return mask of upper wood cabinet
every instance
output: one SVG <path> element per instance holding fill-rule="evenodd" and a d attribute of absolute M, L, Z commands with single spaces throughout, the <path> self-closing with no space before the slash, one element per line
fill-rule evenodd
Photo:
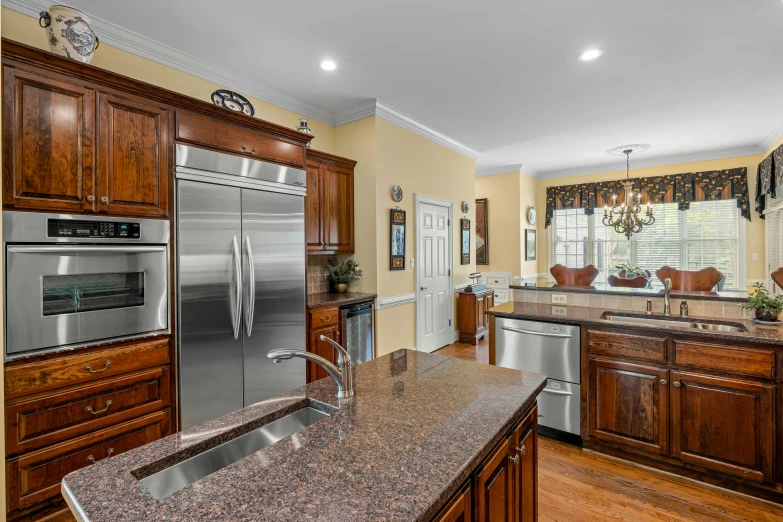
<path fill-rule="evenodd" d="M 4 83 L 3 112 L 3 202 L 6 207 L 51 211 L 76 212 L 94 210 L 93 186 L 94 182 L 95 91 L 73 82 L 42 72 L 34 72 L 3 66 Z"/>
<path fill-rule="evenodd" d="M 97 187 L 99 209 L 114 214 L 149 216 L 166 216 L 168 212 L 168 176 L 169 172 L 168 149 L 169 109 L 131 97 L 99 93 L 98 162 Z"/>
<path fill-rule="evenodd" d="M 354 252 L 354 175 L 355 161 L 311 149 L 307 153 L 307 195 L 305 199 L 305 231 L 308 253 L 344 254 Z"/>

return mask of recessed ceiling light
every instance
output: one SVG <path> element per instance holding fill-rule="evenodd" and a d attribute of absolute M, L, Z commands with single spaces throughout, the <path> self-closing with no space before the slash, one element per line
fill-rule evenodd
<path fill-rule="evenodd" d="M 582 52 L 577 58 L 581 61 L 591 61 L 596 59 L 600 57 L 603 53 L 603 51 L 599 49 L 592 49 Z"/>
<path fill-rule="evenodd" d="M 320 62 L 320 67 L 325 70 L 330 71 L 337 69 L 337 65 L 334 61 L 330 60 L 324 60 Z"/>

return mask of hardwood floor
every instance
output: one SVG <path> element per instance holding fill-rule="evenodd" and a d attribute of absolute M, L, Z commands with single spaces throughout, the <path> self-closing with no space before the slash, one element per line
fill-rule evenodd
<path fill-rule="evenodd" d="M 586 451 L 578 447 L 540 436 L 539 441 L 539 522 L 599 522 L 615 520 L 633 522 L 683 522 L 687 521 L 708 522 L 770 522 L 783 520 L 783 507 L 718 488 L 709 487 L 693 481 Z M 458 343 L 439 349 L 436 353 L 462 359 L 488 363 L 488 342 L 485 338 L 476 346 Z"/>

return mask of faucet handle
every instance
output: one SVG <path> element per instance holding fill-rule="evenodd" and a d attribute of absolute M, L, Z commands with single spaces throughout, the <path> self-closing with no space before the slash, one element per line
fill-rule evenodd
<path fill-rule="evenodd" d="M 664 285 L 667 289 L 671 290 L 673 285 L 672 281 L 670 278 L 666 278 L 664 282 Z"/>
<path fill-rule="evenodd" d="M 328 343 L 336 349 L 338 353 L 338 359 L 337 363 L 338 367 L 342 370 L 346 362 L 349 368 L 352 364 L 351 358 L 346 349 L 332 339 L 324 335 L 320 335 L 320 340 Z"/>

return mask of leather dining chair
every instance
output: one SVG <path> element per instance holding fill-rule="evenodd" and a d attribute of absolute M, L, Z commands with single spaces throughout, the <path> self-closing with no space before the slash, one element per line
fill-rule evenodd
<path fill-rule="evenodd" d="M 672 280 L 672 290 L 689 291 L 712 291 L 724 278 L 723 274 L 714 267 L 709 267 L 696 271 L 689 271 L 679 270 L 666 265 L 656 271 L 656 275 L 662 283 L 668 278 Z"/>
<path fill-rule="evenodd" d="M 783 288 L 783 267 L 782 267 L 780 268 L 779 268 L 771 274 L 771 278 L 782 290 Z"/>
<path fill-rule="evenodd" d="M 646 287 L 651 276 L 650 272 L 645 270 L 646 276 L 644 277 L 637 277 L 633 279 L 625 279 L 625 269 L 619 272 L 618 276 L 610 275 L 607 278 L 607 283 L 612 287 L 642 288 Z"/>
<path fill-rule="evenodd" d="M 559 285 L 578 286 L 590 286 L 597 276 L 599 272 L 597 268 L 593 265 L 589 265 L 583 268 L 570 268 L 557 264 L 550 268 L 550 272 Z"/>

